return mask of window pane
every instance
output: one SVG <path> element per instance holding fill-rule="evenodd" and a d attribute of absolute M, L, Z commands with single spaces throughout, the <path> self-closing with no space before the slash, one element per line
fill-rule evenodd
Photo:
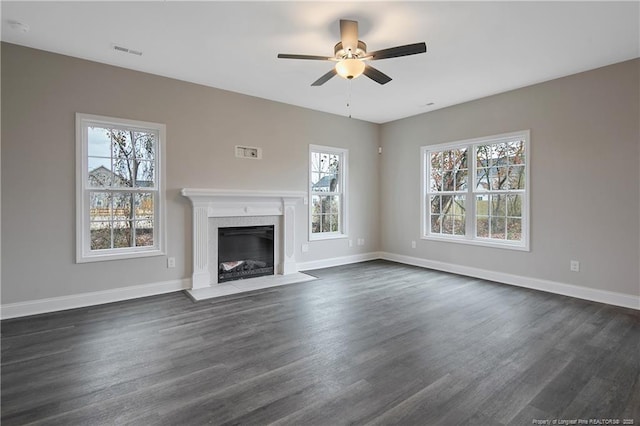
<path fill-rule="evenodd" d="M 439 214 L 441 211 L 441 196 L 435 195 L 437 196 L 431 196 L 430 199 L 431 213 L 434 214 Z"/>
<path fill-rule="evenodd" d="M 91 157 L 102 157 L 111 158 L 111 143 L 109 131 L 108 129 L 100 127 L 87 127 L 87 154 Z"/>
<path fill-rule="evenodd" d="M 506 216 L 506 210 L 505 195 L 491 195 L 491 209 L 490 216 Z"/>
<path fill-rule="evenodd" d="M 432 153 L 431 154 L 431 169 L 435 171 L 443 171 L 442 152 L 434 152 Z"/>
<path fill-rule="evenodd" d="M 477 237 L 484 238 L 488 238 L 489 236 L 489 218 L 486 216 L 478 216 L 476 222 L 476 228 L 477 226 L 476 233 Z"/>
<path fill-rule="evenodd" d="M 131 178 L 131 174 L 133 169 L 133 164 L 125 158 L 114 158 L 113 163 L 113 167 L 111 181 L 113 187 L 131 187 L 133 183 Z"/>
<path fill-rule="evenodd" d="M 431 191 L 435 192 L 443 190 L 442 189 L 442 180 L 443 182 L 442 174 L 441 172 L 437 170 L 431 169 L 430 181 L 430 185 L 429 186 Z"/>
<path fill-rule="evenodd" d="M 137 168 L 136 181 L 134 185 L 135 187 L 150 188 L 154 187 L 155 178 L 154 169 L 154 163 L 151 161 L 138 161 Z"/>
<path fill-rule="evenodd" d="M 442 212 L 445 213 L 449 213 L 452 206 L 453 200 L 453 196 L 449 195 L 445 195 L 441 197 L 442 199 Z"/>
<path fill-rule="evenodd" d="M 522 223 L 521 219 L 511 218 L 507 218 L 507 239 L 514 241 L 521 241 L 522 237 Z"/>
<path fill-rule="evenodd" d="M 135 158 L 141 160 L 149 160 L 154 161 L 155 156 L 156 135 L 152 133 L 146 132 L 133 132 L 135 153 Z"/>
<path fill-rule="evenodd" d="M 525 160 L 525 148 L 524 141 L 515 141 L 508 143 L 508 148 L 509 164 L 524 164 Z"/>
<path fill-rule="evenodd" d="M 507 175 L 508 167 L 492 167 L 489 172 L 490 176 L 490 182 L 492 190 L 502 190 L 507 188 Z"/>
<path fill-rule="evenodd" d="M 449 214 L 445 214 L 444 216 L 443 214 L 442 227 L 442 234 L 446 234 L 449 235 L 453 234 L 454 222 L 454 216 Z"/>
<path fill-rule="evenodd" d="M 135 212 L 136 218 L 141 219 L 152 219 L 154 215 L 154 193 L 136 193 L 135 196 Z"/>
<path fill-rule="evenodd" d="M 115 220 L 129 220 L 133 218 L 133 210 L 132 206 L 134 201 L 133 196 L 134 198 L 134 193 L 113 193 L 113 215 Z"/>
<path fill-rule="evenodd" d="M 525 189 L 525 166 L 509 166 L 509 178 L 508 176 L 509 183 L 509 189 Z"/>
<path fill-rule="evenodd" d="M 133 245 L 132 237 L 133 233 L 131 228 L 132 224 L 130 221 L 119 221 L 113 223 L 113 244 L 114 248 L 132 247 Z"/>
<path fill-rule="evenodd" d="M 96 250 L 111 249 L 111 222 L 104 222 L 92 222 L 90 225 L 90 246 L 91 250 Z"/>
<path fill-rule="evenodd" d="M 339 218 L 337 214 L 329 214 L 331 215 L 327 215 L 328 219 L 328 222 L 329 226 L 327 230 L 329 232 L 337 232 L 339 229 Z"/>
<path fill-rule="evenodd" d="M 111 158 L 88 157 L 88 185 L 94 187 L 107 187 L 112 185 L 112 178 L 113 174 L 111 171 Z"/>
<path fill-rule="evenodd" d="M 496 144 L 488 145 L 489 149 L 490 162 L 490 166 L 498 167 L 507 165 L 507 157 L 508 145 L 505 143 L 500 143 Z"/>
<path fill-rule="evenodd" d="M 468 169 L 459 169 L 455 174 L 455 184 L 456 190 L 467 190 Z"/>
<path fill-rule="evenodd" d="M 441 233 L 441 215 L 432 215 L 431 217 L 430 224 L 431 222 L 430 228 L 430 232 L 433 233 Z"/>
<path fill-rule="evenodd" d="M 311 157 L 311 190 L 317 192 L 339 192 L 343 189 L 340 187 L 340 169 L 341 155 L 317 152 L 312 152 Z"/>
<path fill-rule="evenodd" d="M 453 191 L 455 190 L 454 181 L 454 173 L 451 171 L 445 171 L 443 177 L 443 190 L 446 191 Z"/>
<path fill-rule="evenodd" d="M 317 215 L 322 213 L 321 211 L 320 196 L 316 195 L 312 195 L 312 213 L 313 215 Z"/>
<path fill-rule="evenodd" d="M 114 159 L 115 158 L 131 159 L 135 158 L 135 155 L 132 144 L 129 131 L 118 129 L 108 129 L 107 131 L 111 140 L 112 155 Z"/>
<path fill-rule="evenodd" d="M 110 193 L 106 192 L 89 192 L 89 217 L 91 221 L 106 221 L 111 219 L 111 210 L 112 202 Z"/>
<path fill-rule="evenodd" d="M 466 196 L 462 195 L 457 195 L 453 197 L 452 213 L 456 215 L 464 215 L 465 213 L 465 202 Z"/>
<path fill-rule="evenodd" d="M 136 226 L 135 239 L 135 246 L 153 246 L 154 242 L 153 224 L 153 220 L 141 220 L 135 222 Z"/>
<path fill-rule="evenodd" d="M 465 235 L 465 216 L 454 216 L 454 234 L 457 235 Z"/>
<path fill-rule="evenodd" d="M 489 170 L 491 169 L 485 168 L 477 168 L 476 171 L 476 190 L 490 190 Z"/>
<path fill-rule="evenodd" d="M 488 168 L 490 165 L 490 149 L 488 145 L 481 145 L 476 148 L 476 168 Z"/>
<path fill-rule="evenodd" d="M 340 205 L 340 196 L 335 195 L 321 196 L 313 196 L 312 217 L 312 232 L 338 232 L 340 229 L 339 223 Z"/>
<path fill-rule="evenodd" d="M 312 231 L 313 233 L 317 233 L 320 232 L 320 223 L 321 223 L 320 219 L 320 215 L 316 214 L 312 214 L 312 224 L 311 222 Z"/>
<path fill-rule="evenodd" d="M 522 217 L 522 196 L 518 194 L 511 194 L 507 196 L 507 215 L 511 217 Z"/>
<path fill-rule="evenodd" d="M 487 195 L 476 196 L 476 213 L 479 217 L 481 215 L 488 216 L 489 214 L 489 196 Z"/>
<path fill-rule="evenodd" d="M 506 222 L 504 217 L 491 217 L 490 223 L 491 227 L 491 233 L 490 237 L 493 239 L 505 239 L 506 235 L 506 229 L 505 231 Z"/>

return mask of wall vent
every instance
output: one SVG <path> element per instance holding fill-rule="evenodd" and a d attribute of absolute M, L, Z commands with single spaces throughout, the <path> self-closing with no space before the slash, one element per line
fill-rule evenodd
<path fill-rule="evenodd" d="M 122 52 L 127 53 L 133 54 L 138 56 L 142 56 L 142 52 L 117 45 L 112 45 L 112 46 L 114 50 Z"/>
<path fill-rule="evenodd" d="M 262 159 L 262 149 L 257 147 L 235 146 L 235 156 L 239 158 Z"/>

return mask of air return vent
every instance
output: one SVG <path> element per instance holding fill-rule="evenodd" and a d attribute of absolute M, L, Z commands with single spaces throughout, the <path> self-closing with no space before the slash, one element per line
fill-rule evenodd
<path fill-rule="evenodd" d="M 112 45 L 112 46 L 114 50 L 119 51 L 124 53 L 128 53 L 139 56 L 142 56 L 142 52 L 117 45 Z"/>
<path fill-rule="evenodd" d="M 262 149 L 255 147 L 239 146 L 235 146 L 235 156 L 239 158 L 243 158 L 260 159 L 262 158 Z"/>

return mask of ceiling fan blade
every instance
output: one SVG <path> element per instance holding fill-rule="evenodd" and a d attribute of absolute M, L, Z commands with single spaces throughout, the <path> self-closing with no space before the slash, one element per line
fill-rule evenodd
<path fill-rule="evenodd" d="M 333 60 L 334 58 L 323 56 L 306 55 L 292 54 L 278 54 L 277 58 L 286 59 L 294 59 L 315 60 L 322 60 L 326 61 Z"/>
<path fill-rule="evenodd" d="M 368 53 L 367 56 L 368 59 L 373 60 L 385 59 L 424 53 L 426 52 L 426 44 L 423 42 L 417 43 L 394 47 L 381 50 L 374 52 Z"/>
<path fill-rule="evenodd" d="M 345 52 L 350 52 L 355 53 L 358 46 L 358 22 L 350 20 L 340 20 L 340 30 L 341 40 L 342 46 Z"/>
<path fill-rule="evenodd" d="M 312 82 L 311 86 L 320 86 L 327 82 L 329 80 L 334 76 L 336 75 L 335 67 L 331 69 L 331 70 L 322 76 L 317 80 L 313 83 Z"/>
<path fill-rule="evenodd" d="M 367 64 L 364 69 L 363 74 L 378 83 L 382 85 L 387 83 L 392 80 L 390 77 L 373 67 Z"/>

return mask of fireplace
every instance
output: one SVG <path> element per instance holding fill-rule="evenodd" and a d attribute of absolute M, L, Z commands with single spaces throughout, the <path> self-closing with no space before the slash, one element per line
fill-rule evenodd
<path fill-rule="evenodd" d="M 192 215 L 193 229 L 193 269 L 191 287 L 187 292 L 195 301 L 226 294 L 232 294 L 240 287 L 260 286 L 256 281 L 268 281 L 270 285 L 282 285 L 277 283 L 288 283 L 308 279 L 309 276 L 302 277 L 297 271 L 295 246 L 296 240 L 296 206 L 307 204 L 306 191 L 265 191 L 183 188 L 181 193 L 191 201 L 193 208 Z M 220 285 L 219 274 L 220 259 L 218 253 L 219 228 L 234 228 L 248 226 L 273 226 L 273 272 L 268 276 L 259 277 L 255 280 L 238 280 L 225 282 Z M 224 260 L 230 262 L 238 259 Z"/>
<path fill-rule="evenodd" d="M 250 278 L 274 274 L 274 225 L 252 226 L 222 227 L 218 228 L 218 283 L 246 278 Z"/>

